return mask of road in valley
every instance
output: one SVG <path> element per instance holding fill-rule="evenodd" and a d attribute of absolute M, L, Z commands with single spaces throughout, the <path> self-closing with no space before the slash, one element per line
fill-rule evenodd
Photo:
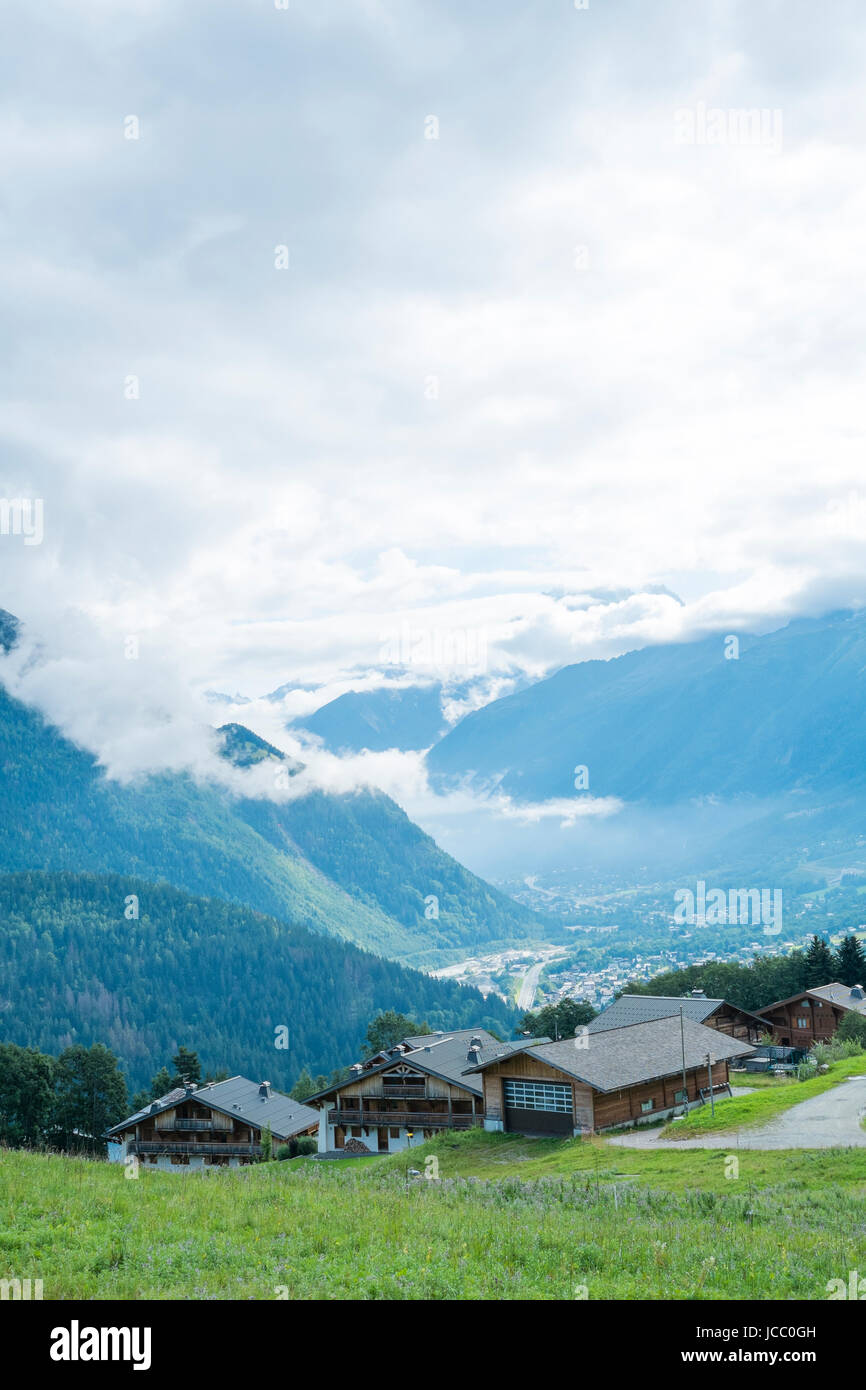
<path fill-rule="evenodd" d="M 525 1011 L 530 1010 L 534 1001 L 541 970 L 546 962 L 540 961 L 532 966 L 523 979 L 517 998 L 517 1008 Z"/>

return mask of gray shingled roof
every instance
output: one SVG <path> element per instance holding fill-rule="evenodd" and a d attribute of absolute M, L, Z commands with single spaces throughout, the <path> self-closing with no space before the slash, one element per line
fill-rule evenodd
<path fill-rule="evenodd" d="M 866 1012 L 866 998 L 863 994 L 862 986 L 851 987 L 838 982 L 834 982 L 824 986 L 812 988 L 808 993 L 818 996 L 831 1003 L 862 1014 Z"/>
<path fill-rule="evenodd" d="M 171 1108 L 187 1098 L 252 1124 L 261 1130 L 268 1124 L 275 1139 L 287 1139 L 318 1123 L 318 1112 L 308 1106 L 272 1089 L 267 1100 L 260 1097 L 259 1084 L 241 1076 L 236 1076 L 225 1081 L 203 1086 L 191 1092 L 178 1087 L 156 1102 L 156 1109 L 151 1105 L 137 1112 L 108 1131 L 109 1135 L 122 1131 L 134 1124 Z"/>
<path fill-rule="evenodd" d="M 619 1027 L 666 1017 L 678 1017 L 681 1006 L 686 1017 L 701 1023 L 715 1011 L 724 1001 L 719 999 L 624 994 L 604 1008 L 587 1026 L 590 1032 L 605 1031 L 610 1028 Z"/>
<path fill-rule="evenodd" d="M 680 1017 L 667 1017 L 585 1035 L 588 1046 L 579 1047 L 579 1038 L 522 1049 L 531 1052 L 533 1057 L 550 1065 L 602 1092 L 610 1092 L 680 1072 L 683 1066 L 683 1037 L 685 1044 L 685 1065 L 688 1070 L 704 1065 L 707 1053 L 711 1054 L 714 1062 L 750 1054 L 754 1051 L 752 1047 L 684 1017 L 681 1036 Z M 492 1057 L 470 1070 L 479 1072 L 498 1059 Z"/>
<path fill-rule="evenodd" d="M 370 1077 L 403 1062 L 439 1078 L 456 1083 L 479 1098 L 482 1094 L 482 1085 L 465 1075 L 468 1059 L 469 1043 L 474 1036 L 481 1040 L 480 1061 L 492 1057 L 495 1050 L 504 1045 L 483 1029 L 464 1029 L 405 1038 L 401 1041 L 408 1045 L 409 1050 L 365 1070 L 334 1086 L 330 1086 L 308 1098 L 307 1103 L 313 1103 L 352 1083 L 360 1075 Z"/>

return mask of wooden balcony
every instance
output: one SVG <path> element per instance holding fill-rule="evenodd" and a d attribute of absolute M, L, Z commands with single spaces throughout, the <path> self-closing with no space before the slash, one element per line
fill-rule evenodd
<path fill-rule="evenodd" d="M 360 1126 L 366 1128 L 388 1126 L 398 1128 L 424 1129 L 443 1128 L 464 1129 L 483 1124 L 483 1114 L 453 1114 L 449 1116 L 447 1111 L 426 1112 L 358 1110 L 350 1108 L 337 1110 L 332 1108 L 327 1111 L 328 1124 L 343 1126 Z"/>
<path fill-rule="evenodd" d="M 198 1156 L 238 1157 L 261 1156 L 261 1144 L 235 1144 L 229 1143 L 136 1141 L 130 1145 L 129 1152 L 138 1155 L 175 1155 Z"/>
<path fill-rule="evenodd" d="M 392 1085 L 385 1083 L 379 1098 L 425 1098 L 427 1094 L 425 1084 L 410 1084 Z"/>

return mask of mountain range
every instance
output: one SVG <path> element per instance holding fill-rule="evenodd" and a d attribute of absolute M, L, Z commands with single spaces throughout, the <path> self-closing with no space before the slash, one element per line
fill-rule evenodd
<path fill-rule="evenodd" d="M 488 944 L 544 935 L 546 921 L 464 868 L 415 825 L 391 798 L 375 790 L 336 795 L 316 791 L 287 800 L 232 796 L 224 788 L 183 775 L 161 773 L 127 784 L 107 779 L 93 755 L 74 745 L 33 710 L 0 689 L 0 757 L 5 813 L 0 822 L 0 872 L 57 871 L 128 874 L 229 901 L 336 936 L 394 959 L 425 968 Z M 240 724 L 223 727 L 224 754 L 242 768 L 267 757 L 281 760 L 290 777 L 300 767 Z"/>
<path fill-rule="evenodd" d="M 428 748 L 448 730 L 442 707 L 443 687 L 439 682 L 428 685 L 349 691 L 322 706 L 312 714 L 292 720 L 287 728 L 303 729 L 321 739 L 325 746 L 335 753 L 359 752 L 365 749 L 379 751 L 394 748 L 404 751 Z"/>
<path fill-rule="evenodd" d="M 564 864 L 617 861 L 646 876 L 707 870 L 796 872 L 796 865 L 838 855 L 840 864 L 863 863 L 864 792 L 866 788 L 866 613 L 842 612 L 819 619 L 800 619 L 764 636 L 721 634 L 697 642 L 646 647 L 609 660 L 592 660 L 564 667 L 548 678 L 466 715 L 426 756 L 431 782 L 441 793 L 455 786 L 484 796 L 495 791 L 519 804 L 615 797 L 621 809 L 604 821 L 581 820 L 573 834 L 529 848 Z"/>

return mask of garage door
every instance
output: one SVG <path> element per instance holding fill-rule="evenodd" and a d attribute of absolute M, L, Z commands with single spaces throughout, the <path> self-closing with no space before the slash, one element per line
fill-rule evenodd
<path fill-rule="evenodd" d="M 572 1087 L 568 1084 L 503 1079 L 505 1114 L 505 1126 L 508 1131 L 527 1133 L 571 1133 L 574 1127 L 572 1108 Z"/>

